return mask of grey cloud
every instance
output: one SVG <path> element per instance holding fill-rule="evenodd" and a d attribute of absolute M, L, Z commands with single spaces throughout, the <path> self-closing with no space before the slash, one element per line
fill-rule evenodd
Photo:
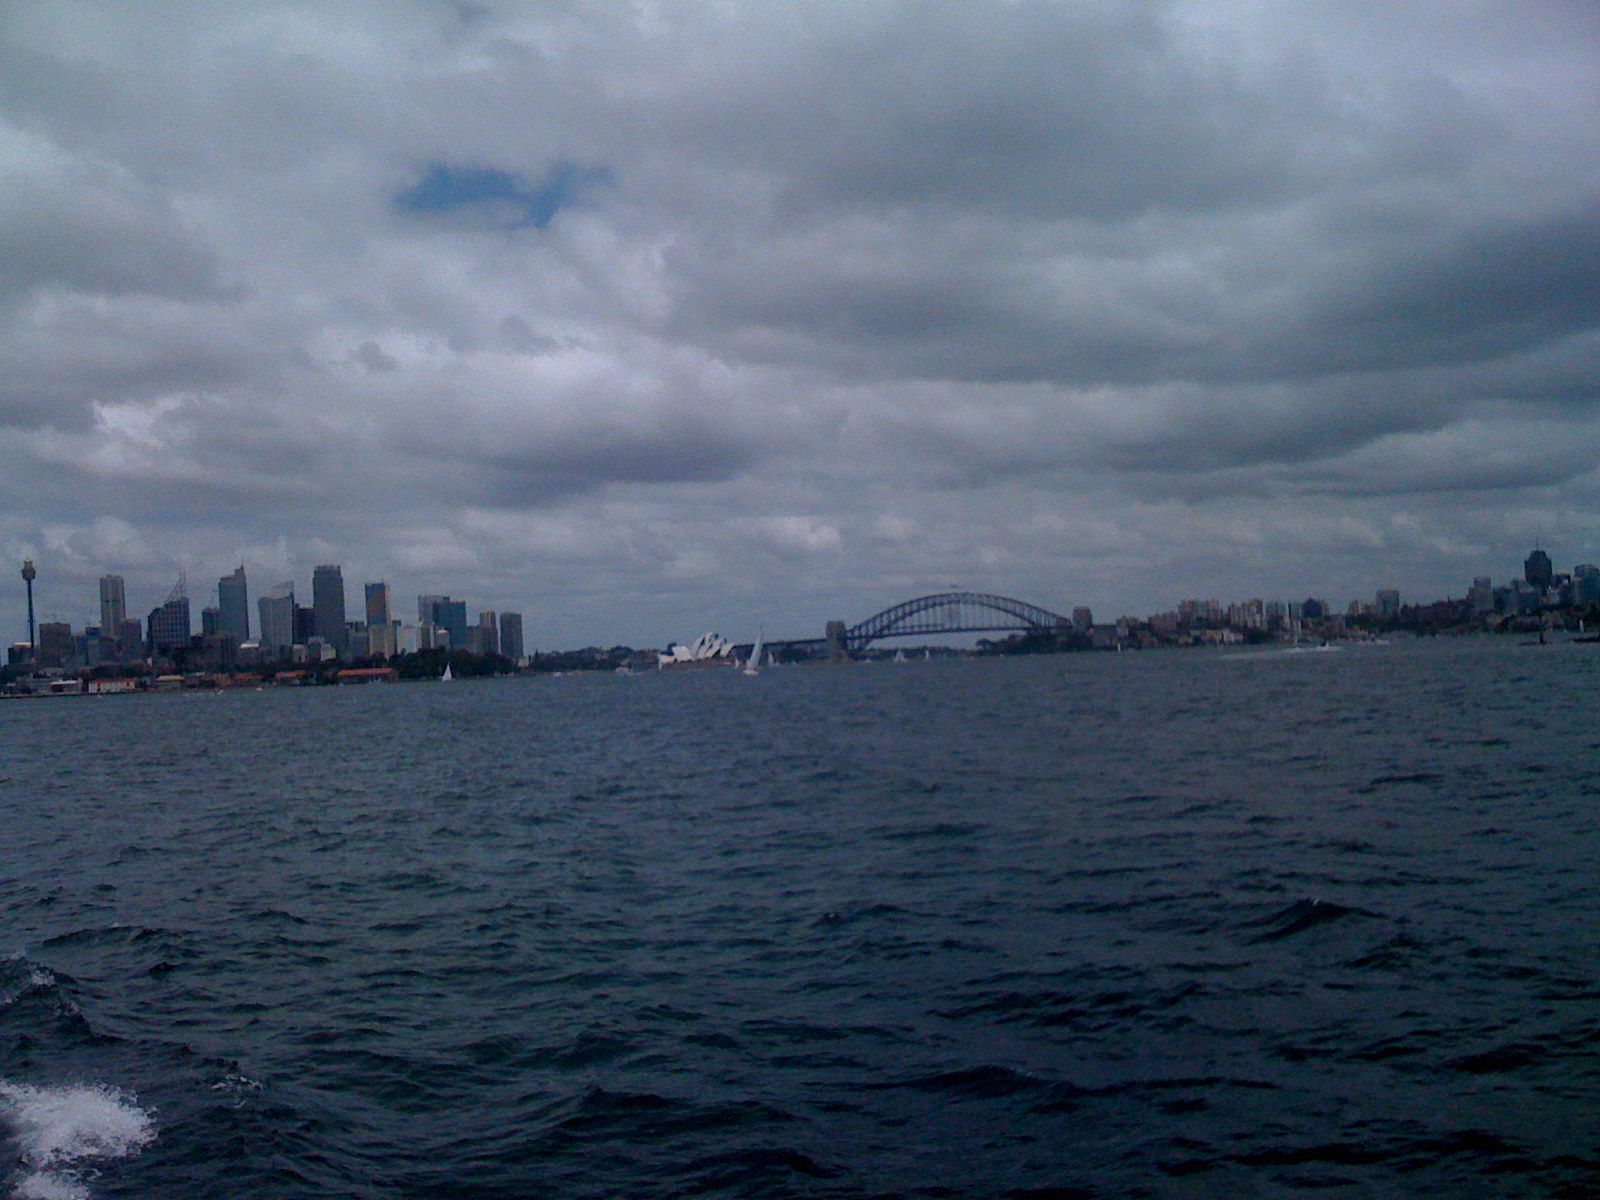
<path fill-rule="evenodd" d="M 1304 592 L 1324 578 L 1406 571 L 1435 589 L 1513 552 L 1530 522 L 1595 540 L 1599 483 L 1582 462 L 1594 436 L 1600 344 L 1594 162 L 1600 31 L 1582 7 L 1413 6 L 1355 13 L 1340 3 L 1064 5 L 1026 2 L 979 9 L 880 4 L 784 9 L 713 4 L 383 7 L 352 13 L 155 3 L 132 10 L 13 4 L 0 35 L 0 419 L 10 450 L 0 542 L 7 553 L 56 548 L 88 580 L 99 552 L 219 556 L 206 574 L 261 546 L 278 574 L 330 556 L 513 607 L 518 594 L 567 598 L 550 636 L 648 635 L 644 608 L 677 624 L 792 595 L 794 621 L 835 609 L 858 618 L 906 588 L 966 583 L 1123 608 L 1170 603 L 1175 579 L 1222 587 L 1232 572 Z M 610 180 L 538 228 L 463 227 L 395 211 L 422 163 L 478 163 L 535 182 L 559 162 L 595 164 Z"/>
<path fill-rule="evenodd" d="M 383 373 L 398 370 L 399 364 L 395 358 L 384 351 L 375 340 L 369 339 L 361 344 L 354 353 L 355 359 L 367 370 L 376 373 Z"/>

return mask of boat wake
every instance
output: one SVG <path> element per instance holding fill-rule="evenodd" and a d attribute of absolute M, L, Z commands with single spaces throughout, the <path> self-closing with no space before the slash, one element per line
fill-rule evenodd
<path fill-rule="evenodd" d="M 31 1086 L 0 1082 L 0 1119 L 15 1148 L 16 1164 L 11 1194 L 21 1200 L 88 1200 L 90 1193 L 85 1178 L 99 1163 L 135 1154 L 155 1139 L 154 1117 L 116 1089 L 101 1085 Z"/>

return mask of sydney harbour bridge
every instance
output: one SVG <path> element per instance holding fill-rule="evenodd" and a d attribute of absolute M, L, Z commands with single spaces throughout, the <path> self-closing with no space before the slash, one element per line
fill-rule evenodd
<path fill-rule="evenodd" d="M 952 591 L 918 597 L 893 605 L 852 626 L 838 620 L 829 622 L 823 638 L 781 640 L 768 644 L 808 653 L 822 648 L 836 655 L 860 653 L 875 641 L 891 638 L 966 633 L 1052 631 L 1072 627 L 1071 619 L 1024 601 L 988 593 Z"/>

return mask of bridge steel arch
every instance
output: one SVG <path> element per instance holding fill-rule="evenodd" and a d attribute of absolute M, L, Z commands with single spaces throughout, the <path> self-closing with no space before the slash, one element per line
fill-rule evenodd
<path fill-rule="evenodd" d="M 915 598 L 890 607 L 847 629 L 845 642 L 852 652 L 859 652 L 877 639 L 924 634 L 1049 630 L 1071 626 L 1068 618 L 1020 600 L 986 593 L 966 592 L 947 592 Z"/>

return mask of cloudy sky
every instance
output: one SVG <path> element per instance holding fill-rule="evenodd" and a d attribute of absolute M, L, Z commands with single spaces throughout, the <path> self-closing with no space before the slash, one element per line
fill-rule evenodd
<path fill-rule="evenodd" d="M 531 645 L 658 644 L 705 630 L 796 637 L 951 584 L 1109 617 L 1202 597 L 1461 596 L 1475 573 L 1509 576 L 1538 537 L 1562 568 L 1600 558 L 1600 10 L 1588 1 L 1389 3 L 691 3 L 82 4 L 9 0 L 0 9 L 0 542 L 5 640 L 23 637 L 20 558 L 38 560 L 41 615 L 94 620 L 98 574 L 122 572 L 140 614 L 186 569 L 197 605 L 214 602 L 216 576 L 244 561 L 253 590 L 341 561 L 354 607 L 363 579 L 390 579 L 408 616 L 424 590 L 526 612 Z"/>

